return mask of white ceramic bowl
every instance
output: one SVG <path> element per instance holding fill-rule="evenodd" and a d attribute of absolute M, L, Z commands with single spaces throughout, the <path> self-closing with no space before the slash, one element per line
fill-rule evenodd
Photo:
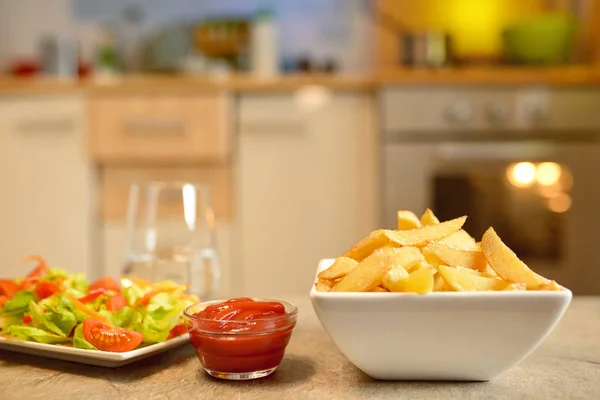
<path fill-rule="evenodd" d="M 313 284 L 310 295 L 314 309 L 321 323 L 341 352 L 357 367 L 373 378 L 383 380 L 442 380 L 487 381 L 520 362 L 532 352 L 542 342 L 558 323 L 571 301 L 572 295 L 571 291 L 489 292 L 442 292 L 423 295 L 396 293 L 335 293 L 317 292 Z M 334 260 L 328 259 L 320 261 L 317 272 L 327 268 Z"/>

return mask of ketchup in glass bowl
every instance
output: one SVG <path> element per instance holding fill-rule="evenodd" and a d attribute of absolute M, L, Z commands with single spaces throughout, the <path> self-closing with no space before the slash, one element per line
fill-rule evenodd
<path fill-rule="evenodd" d="M 188 307 L 184 312 L 184 320 L 190 335 L 191 342 L 205 371 L 212 376 L 223 379 L 236 380 L 254 379 L 269 375 L 279 366 L 296 323 L 297 307 L 287 302 L 264 299 L 235 298 L 226 301 L 218 300 L 199 303 Z"/>

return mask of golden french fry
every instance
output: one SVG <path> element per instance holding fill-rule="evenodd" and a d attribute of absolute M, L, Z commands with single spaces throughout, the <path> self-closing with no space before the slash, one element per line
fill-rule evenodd
<path fill-rule="evenodd" d="M 369 291 L 371 292 L 387 292 L 389 291 L 384 288 L 380 286 L 378 286 L 373 289 Z"/>
<path fill-rule="evenodd" d="M 399 266 L 397 267 L 390 268 L 384 276 L 382 280 L 382 284 L 388 291 L 392 291 L 392 288 L 400 281 L 404 280 L 409 277 L 409 273 L 402 267 Z"/>
<path fill-rule="evenodd" d="M 459 266 L 482 271 L 484 270 L 487 263 L 487 260 L 482 252 L 474 251 L 461 250 L 448 245 L 436 242 L 430 242 L 426 247 L 430 249 L 445 265 L 455 267 Z"/>
<path fill-rule="evenodd" d="M 465 230 L 461 229 L 437 241 L 441 243 L 452 246 L 459 249 L 466 250 L 477 250 L 477 245 L 474 238 L 469 235 Z"/>
<path fill-rule="evenodd" d="M 394 292 L 410 292 L 423 294 L 432 292 L 434 287 L 434 280 L 433 271 L 430 269 L 424 268 L 416 270 L 403 279 L 400 279 L 392 283 L 388 289 Z"/>
<path fill-rule="evenodd" d="M 325 270 L 321 271 L 318 275 L 319 280 L 333 280 L 341 278 L 345 276 L 353 269 L 358 265 L 358 262 L 350 258 L 346 257 L 338 257 L 330 267 Z"/>
<path fill-rule="evenodd" d="M 438 225 L 441 222 L 439 220 L 432 211 L 428 208 L 427 208 L 420 220 L 422 226 Z"/>
<path fill-rule="evenodd" d="M 502 290 L 507 291 L 523 291 L 527 290 L 526 285 L 523 283 L 510 283 Z"/>
<path fill-rule="evenodd" d="M 437 269 L 432 265 L 426 261 L 424 260 L 414 264 L 410 265 L 405 268 L 408 273 L 412 273 L 418 269 L 423 269 L 423 268 L 431 270 L 433 274 L 437 274 Z"/>
<path fill-rule="evenodd" d="M 563 289 L 562 288 L 556 281 L 553 280 L 548 283 L 542 285 L 535 290 L 538 290 L 559 291 Z"/>
<path fill-rule="evenodd" d="M 481 250 L 482 249 L 481 246 L 481 242 L 476 242 L 475 247 L 475 249 Z"/>
<path fill-rule="evenodd" d="M 421 227 L 421 223 L 418 218 L 413 212 L 405 210 L 397 211 L 397 224 L 398 230 L 408 230 L 417 228 Z"/>
<path fill-rule="evenodd" d="M 476 273 L 477 272 L 469 268 L 440 265 L 438 271 L 446 283 L 456 291 L 478 291 L 503 290 L 507 285 L 507 283 L 498 278 L 483 277 Z"/>
<path fill-rule="evenodd" d="M 315 287 L 318 292 L 328 292 L 332 289 L 326 283 L 322 281 L 318 281 L 317 283 L 316 281 Z"/>
<path fill-rule="evenodd" d="M 332 292 L 360 292 L 369 291 L 381 284 L 384 276 L 395 262 L 399 249 L 397 248 L 377 249 L 361 262 L 332 288 Z"/>
<path fill-rule="evenodd" d="M 384 230 L 383 235 L 393 242 L 403 246 L 422 246 L 430 241 L 440 239 L 447 236 L 461 228 L 465 222 L 467 217 L 463 216 L 449 221 L 443 222 L 437 225 L 426 226 L 410 230 L 402 231 L 394 231 Z"/>
<path fill-rule="evenodd" d="M 426 262 L 431 265 L 437 270 L 438 266 L 444 263 L 439 259 L 432 250 L 427 247 L 422 247 L 421 250 Z"/>
<path fill-rule="evenodd" d="M 448 285 L 446 283 L 442 276 L 439 273 L 434 276 L 434 286 L 433 290 L 434 292 L 447 291 L 453 291 L 453 289 Z"/>
<path fill-rule="evenodd" d="M 344 257 L 351 258 L 358 262 L 362 261 L 370 255 L 376 250 L 391 242 L 390 241 L 385 234 L 386 230 L 377 230 L 371 232 L 368 236 L 357 243 L 349 250 L 344 254 Z"/>
<path fill-rule="evenodd" d="M 403 247 L 399 247 L 395 253 L 395 257 L 392 265 L 390 265 L 391 268 L 396 267 L 402 267 L 406 269 L 410 268 L 415 265 L 424 260 L 424 258 L 421 252 L 417 247 L 409 246 L 405 246 Z"/>
<path fill-rule="evenodd" d="M 528 289 L 535 289 L 551 282 L 550 281 L 532 271 L 526 264 L 522 262 L 510 248 L 504 244 L 493 228 L 491 226 L 484 234 L 482 240 L 482 249 L 485 256 L 492 269 L 496 272 L 499 277 L 508 282 L 520 282 L 525 283 Z"/>
<path fill-rule="evenodd" d="M 497 273 L 490 267 L 489 263 L 486 262 L 485 266 L 481 272 L 493 277 L 498 277 Z"/>

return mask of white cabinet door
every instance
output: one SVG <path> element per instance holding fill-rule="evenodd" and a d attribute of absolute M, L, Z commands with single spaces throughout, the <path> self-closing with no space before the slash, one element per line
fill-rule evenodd
<path fill-rule="evenodd" d="M 76 96 L 33 96 L 29 97 L 0 97 L 0 276 L 22 276 L 27 270 L 19 263 L 28 254 L 40 254 L 52 265 L 61 266 L 72 271 L 80 271 L 93 275 L 92 261 L 93 211 L 95 207 L 94 203 L 92 170 L 85 150 L 85 112 L 83 99 Z"/>
<path fill-rule="evenodd" d="M 377 137 L 374 122 L 374 105 L 371 97 L 362 93 L 336 93 L 329 98 L 272 94 L 242 95 L 239 106 L 239 130 L 238 197 L 240 224 L 241 261 L 243 293 L 256 296 L 306 294 L 310 288 L 319 259 L 338 256 L 371 230 L 376 228 L 378 191 L 377 178 Z"/>

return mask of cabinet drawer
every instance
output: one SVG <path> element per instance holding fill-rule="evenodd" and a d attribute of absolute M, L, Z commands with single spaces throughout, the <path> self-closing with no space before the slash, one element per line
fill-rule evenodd
<path fill-rule="evenodd" d="M 194 183 L 206 184 L 210 186 L 212 206 L 217 220 L 230 220 L 232 213 L 232 178 L 231 169 L 226 166 L 219 167 L 169 168 L 107 167 L 101 169 L 101 212 L 104 220 L 125 219 L 130 186 L 134 182 L 160 181 L 184 181 Z M 173 215 L 181 213 L 181 205 L 178 201 L 174 201 L 169 207 L 169 214 L 172 208 Z"/>
<path fill-rule="evenodd" d="M 220 162 L 227 160 L 229 153 L 228 116 L 229 108 L 228 96 L 224 93 L 188 96 L 162 95 L 150 98 L 142 96 L 103 96 L 93 97 L 90 101 L 91 149 L 94 157 L 101 162 L 133 162 L 140 161 L 189 163 Z"/>

